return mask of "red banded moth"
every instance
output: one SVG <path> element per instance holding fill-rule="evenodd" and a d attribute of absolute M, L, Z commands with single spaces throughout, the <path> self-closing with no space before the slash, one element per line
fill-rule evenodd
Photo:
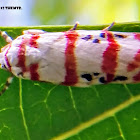
<path fill-rule="evenodd" d="M 12 40 L 11 37 L 6 34 L 6 32 L 1 31 L 1 36 L 5 39 L 8 44 L 1 49 L 0 56 L 0 60 L 1 68 L 10 71 L 12 75 L 21 78 L 32 80 L 40 81 L 51 82 L 55 84 L 60 84 L 68 86 L 76 86 L 83 87 L 96 84 L 117 83 L 133 83 L 140 82 L 140 33 L 113 32 L 108 30 L 113 26 L 114 22 L 108 27 L 102 30 L 76 30 L 77 22 L 74 27 L 68 31 L 62 32 L 46 32 L 42 30 L 27 30 L 23 31 L 23 35 L 18 36 L 16 39 Z M 2 92 L 6 89 L 12 80 L 12 77 L 10 77 L 7 82 Z"/>

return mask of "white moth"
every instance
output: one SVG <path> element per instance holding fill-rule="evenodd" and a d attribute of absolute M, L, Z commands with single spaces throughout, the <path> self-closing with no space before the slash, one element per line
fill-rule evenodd
<path fill-rule="evenodd" d="M 9 43 L 1 49 L 0 56 L 0 60 L 1 68 L 10 71 L 14 75 L 21 78 L 40 81 L 51 82 L 55 84 L 61 84 L 69 86 L 78 86 L 82 87 L 95 84 L 101 84 L 113 82 L 114 83 L 131 83 L 140 82 L 140 33 L 134 33 L 114 32 L 108 31 L 114 24 L 102 30 L 93 31 L 89 30 L 76 30 L 77 24 L 71 30 L 63 32 L 47 32 L 40 30 L 28 30 L 24 31 L 22 35 L 13 40 L 6 33 L 1 31 L 1 35 Z"/>

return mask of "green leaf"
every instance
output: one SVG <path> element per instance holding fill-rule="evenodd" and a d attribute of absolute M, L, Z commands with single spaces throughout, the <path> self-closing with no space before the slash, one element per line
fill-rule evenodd
<path fill-rule="evenodd" d="M 123 84 L 114 84 L 98 85 L 87 88 L 68 87 L 60 85 L 55 85 L 48 83 L 26 80 L 22 80 L 15 77 L 12 83 L 9 88 L 0 98 L 0 140 L 61 140 L 63 139 L 68 140 L 139 140 L 140 136 L 140 84 L 131 84 L 127 85 Z M 40 26 L 38 27 L 1 27 L 1 30 L 7 31 L 9 35 L 14 38 L 20 35 L 23 30 L 30 28 L 38 29 L 42 29 L 48 31 L 65 31 L 71 28 L 73 26 Z M 126 31 L 140 32 L 140 23 L 129 23 L 125 24 L 115 24 L 111 30 L 118 31 Z M 10 73 L 4 70 L 0 70 L 0 89 L 2 89 Z M 107 25 L 101 26 L 79 26 L 78 29 L 104 29 Z M 4 46 L 6 44 L 4 40 L 0 37 L 0 46 Z"/>

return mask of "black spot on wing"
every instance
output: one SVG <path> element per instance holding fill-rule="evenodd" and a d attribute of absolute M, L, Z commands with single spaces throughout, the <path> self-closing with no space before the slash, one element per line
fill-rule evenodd
<path fill-rule="evenodd" d="M 100 83 L 106 83 L 106 81 L 104 77 L 100 77 L 99 80 Z"/>
<path fill-rule="evenodd" d="M 114 34 L 115 37 L 122 38 L 126 38 L 127 36 L 126 35 L 118 34 Z"/>
<path fill-rule="evenodd" d="M 92 38 L 92 35 L 88 35 L 82 38 L 80 38 L 87 41 Z"/>
<path fill-rule="evenodd" d="M 83 74 L 80 76 L 88 81 L 92 81 L 92 75 L 90 74 Z"/>
<path fill-rule="evenodd" d="M 94 38 L 93 43 L 100 43 L 100 40 L 99 39 L 95 39 Z"/>
<path fill-rule="evenodd" d="M 105 33 L 100 33 L 100 35 L 99 36 L 103 38 L 105 38 Z"/>
<path fill-rule="evenodd" d="M 94 76 L 97 76 L 101 73 L 96 72 L 93 73 Z"/>
<path fill-rule="evenodd" d="M 116 76 L 113 81 L 123 81 L 128 80 L 128 78 L 124 76 Z"/>

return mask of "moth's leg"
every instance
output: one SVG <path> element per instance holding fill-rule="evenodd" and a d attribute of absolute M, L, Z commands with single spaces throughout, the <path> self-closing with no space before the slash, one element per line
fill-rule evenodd
<path fill-rule="evenodd" d="M 78 25 L 79 25 L 79 22 L 76 22 L 73 28 L 69 30 L 76 30 Z"/>
<path fill-rule="evenodd" d="M 4 38 L 7 43 L 11 43 L 13 39 L 4 31 L 0 31 L 0 35 Z"/>
<path fill-rule="evenodd" d="M 42 30 L 36 29 L 28 29 L 30 30 L 25 30 L 21 33 L 26 34 L 30 34 L 37 35 L 47 33 L 47 32 Z"/>
<path fill-rule="evenodd" d="M 8 78 L 3 88 L 0 92 L 0 96 L 8 89 L 13 80 L 14 76 L 12 75 L 9 77 Z"/>
<path fill-rule="evenodd" d="M 102 30 L 104 31 L 108 31 L 109 30 L 114 26 L 115 22 L 112 22 L 111 25 L 110 25 L 107 27 Z"/>

